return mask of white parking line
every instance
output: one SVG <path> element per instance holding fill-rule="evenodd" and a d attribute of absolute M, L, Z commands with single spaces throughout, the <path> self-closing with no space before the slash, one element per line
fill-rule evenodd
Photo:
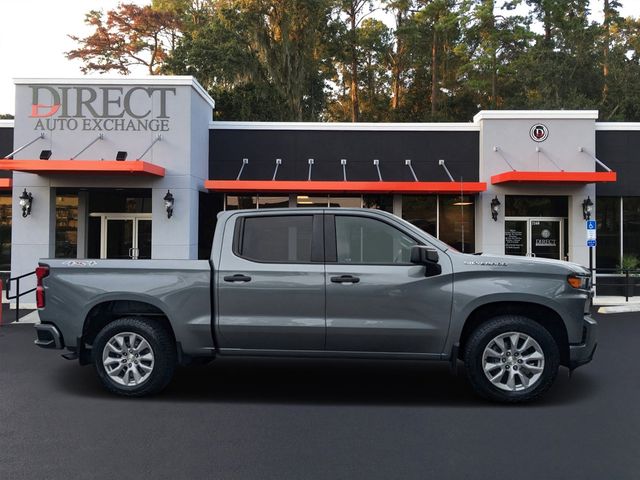
<path fill-rule="evenodd" d="M 623 313 L 636 312 L 640 312 L 640 304 L 632 304 L 628 305 L 608 306 L 598 308 L 598 313 L 606 314 L 613 313 Z"/>

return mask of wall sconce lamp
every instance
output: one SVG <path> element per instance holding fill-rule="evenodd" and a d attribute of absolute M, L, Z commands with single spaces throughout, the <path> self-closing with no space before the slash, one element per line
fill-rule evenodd
<path fill-rule="evenodd" d="M 498 215 L 500 211 L 501 203 L 497 197 L 496 195 L 491 201 L 490 206 L 491 212 L 491 216 L 494 221 L 497 221 Z"/>
<path fill-rule="evenodd" d="M 167 218 L 171 218 L 173 214 L 174 202 L 174 197 L 169 190 L 168 190 L 166 195 L 165 195 L 163 199 L 167 214 Z"/>
<path fill-rule="evenodd" d="M 116 157 L 116 161 L 125 161 L 127 157 L 127 151 L 117 151 Z"/>
<path fill-rule="evenodd" d="M 583 216 L 584 220 L 589 220 L 591 217 L 593 206 L 594 205 L 590 198 L 590 196 L 588 196 L 582 203 Z"/>
<path fill-rule="evenodd" d="M 40 154 L 39 159 L 44 160 L 49 160 L 52 154 L 52 151 L 50 150 L 42 150 Z"/>
<path fill-rule="evenodd" d="M 22 217 L 25 218 L 31 214 L 32 203 L 33 199 L 31 192 L 27 192 L 25 187 L 23 192 L 19 198 L 19 204 L 22 210 Z"/>

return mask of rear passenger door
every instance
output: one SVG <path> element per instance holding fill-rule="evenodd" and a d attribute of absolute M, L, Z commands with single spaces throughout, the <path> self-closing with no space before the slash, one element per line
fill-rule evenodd
<path fill-rule="evenodd" d="M 396 224 L 363 213 L 326 214 L 325 232 L 327 308 L 327 338 L 326 347 L 328 351 L 411 353 L 441 354 L 448 331 L 452 301 L 452 269 L 450 261 L 444 252 L 440 253 L 441 274 L 428 276 L 424 265 L 410 263 L 411 247 L 423 243 Z"/>
<path fill-rule="evenodd" d="M 217 313 L 220 349 L 291 350 L 323 350 L 325 340 L 325 291 L 323 254 L 323 228 L 322 215 L 303 212 L 265 214 L 249 214 L 237 216 L 232 229 L 225 228 L 223 252 L 216 275 L 217 287 Z"/>

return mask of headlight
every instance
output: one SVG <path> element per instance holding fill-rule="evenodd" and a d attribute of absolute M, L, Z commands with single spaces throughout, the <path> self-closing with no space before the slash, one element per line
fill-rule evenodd
<path fill-rule="evenodd" d="M 583 276 L 572 274 L 567 277 L 567 280 L 570 286 L 577 289 L 588 290 L 590 287 L 590 276 Z"/>

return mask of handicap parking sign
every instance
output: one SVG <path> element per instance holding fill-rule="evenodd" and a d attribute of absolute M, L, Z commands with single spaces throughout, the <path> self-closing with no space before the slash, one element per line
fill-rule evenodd
<path fill-rule="evenodd" d="M 596 247 L 596 228 L 597 222 L 594 220 L 586 220 L 586 239 L 588 247 Z"/>

